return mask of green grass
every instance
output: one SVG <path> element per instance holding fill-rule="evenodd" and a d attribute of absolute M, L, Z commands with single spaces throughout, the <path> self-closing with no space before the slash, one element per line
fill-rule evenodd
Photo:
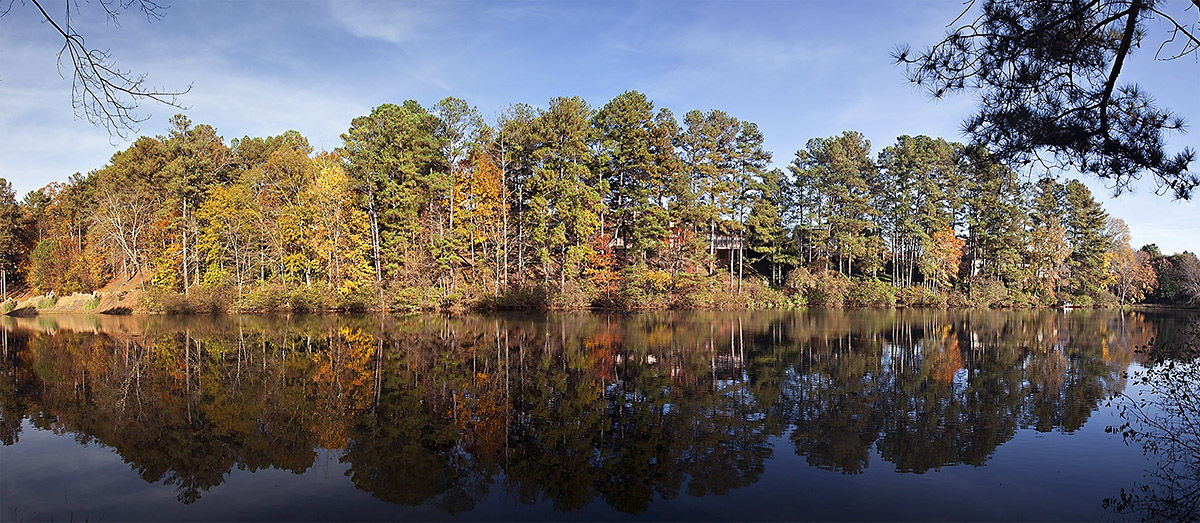
<path fill-rule="evenodd" d="M 10 312 L 15 308 L 17 304 L 16 300 L 9 300 L 0 305 L 0 314 L 6 314 Z"/>
<path fill-rule="evenodd" d="M 38 301 L 36 305 L 37 309 L 44 309 L 52 307 L 57 303 L 58 299 L 56 295 L 51 295 L 42 298 Z"/>
<path fill-rule="evenodd" d="M 84 310 L 89 311 L 94 310 L 98 305 L 100 301 L 100 297 L 95 295 L 94 295 L 86 301 L 84 305 Z"/>

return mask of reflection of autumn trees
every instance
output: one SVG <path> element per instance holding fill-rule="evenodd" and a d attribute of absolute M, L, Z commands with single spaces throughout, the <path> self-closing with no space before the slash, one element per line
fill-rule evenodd
<path fill-rule="evenodd" d="M 337 317 L 144 319 L 82 326 L 21 321 L 3 331 L 8 341 L 0 370 L 0 431 L 5 445 L 17 441 L 22 421 L 112 447 L 147 481 L 174 484 L 185 503 L 222 482 L 232 468 L 307 471 L 320 448 L 339 450 L 352 483 L 392 504 L 433 504 L 453 513 L 469 509 L 496 487 L 523 503 L 548 502 L 560 510 L 578 509 L 597 499 L 625 512 L 642 512 L 657 498 L 722 494 L 757 481 L 773 453 L 772 436 L 784 436 L 812 465 L 853 474 L 868 467 L 873 448 L 900 471 L 919 472 L 954 463 L 981 464 L 1020 428 L 1075 431 L 1086 420 L 1100 399 L 1123 388 L 1121 373 L 1133 357 L 1132 346 L 1154 334 L 1153 324 L 1138 314 L 1025 312 L 817 311 L 806 313 L 659 313 L 627 317 L 578 314 L 526 317 Z"/>

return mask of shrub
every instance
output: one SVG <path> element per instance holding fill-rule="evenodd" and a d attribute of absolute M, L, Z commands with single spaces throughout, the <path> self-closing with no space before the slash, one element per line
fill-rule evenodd
<path fill-rule="evenodd" d="M 150 312 L 168 312 L 164 304 L 171 292 L 156 286 L 151 286 L 146 291 L 141 298 L 140 303 L 141 307 Z"/>
<path fill-rule="evenodd" d="M 973 307 L 966 293 L 958 289 L 950 289 L 944 293 L 947 302 L 947 306 L 957 308 L 966 308 Z"/>
<path fill-rule="evenodd" d="M 437 309 L 440 301 L 439 291 L 431 287 L 427 288 L 423 287 L 410 286 L 404 287 L 395 293 L 395 300 L 393 307 L 397 310 L 412 312 L 426 310 L 433 310 Z"/>
<path fill-rule="evenodd" d="M 1038 307 L 1053 307 L 1058 303 L 1058 299 L 1053 291 L 1047 291 L 1045 292 L 1033 292 L 1031 295 L 1031 306 Z"/>
<path fill-rule="evenodd" d="M 973 278 L 967 282 L 967 286 L 968 290 L 965 297 L 968 307 L 982 308 L 997 307 L 1004 306 L 1008 294 L 1008 290 L 1000 280 L 984 278 Z"/>
<path fill-rule="evenodd" d="M 1095 307 L 1106 308 L 1115 308 L 1120 306 L 1119 298 L 1112 293 L 1105 289 L 1100 289 L 1094 296 L 1093 304 Z"/>
<path fill-rule="evenodd" d="M 1034 297 L 1018 289 L 1008 288 L 1005 297 L 1000 301 L 999 306 L 1010 308 L 1031 308 L 1036 302 Z"/>
<path fill-rule="evenodd" d="M 849 283 L 846 298 L 846 304 L 855 307 L 870 307 L 887 308 L 894 307 L 896 302 L 895 287 L 887 283 L 876 280 L 862 280 Z"/>
<path fill-rule="evenodd" d="M 743 295 L 746 299 L 746 306 L 757 308 L 792 308 L 796 306 L 783 289 L 773 287 L 763 278 L 749 278 L 743 280 Z"/>
<path fill-rule="evenodd" d="M 288 303 L 291 310 L 298 312 L 317 312 L 331 310 L 335 305 L 335 301 L 329 288 L 323 283 L 310 285 L 298 285 L 289 292 L 288 299 Z"/>
<path fill-rule="evenodd" d="M 621 272 L 621 279 L 623 284 L 614 296 L 615 305 L 621 308 L 633 310 L 663 309 L 669 306 L 671 302 L 671 297 L 669 291 L 673 285 L 671 273 L 660 269 L 653 269 L 641 263 L 624 268 Z"/>
<path fill-rule="evenodd" d="M 17 300 L 11 300 L 11 299 L 0 304 L 0 314 L 7 314 L 13 310 L 14 310 L 17 304 Z"/>
<path fill-rule="evenodd" d="M 917 285 L 913 285 L 899 289 L 896 294 L 896 304 L 899 306 L 915 308 L 944 308 L 948 306 L 948 295 L 944 293 L 938 293 L 926 287 Z"/>
<path fill-rule="evenodd" d="M 550 295 L 549 306 L 554 309 L 565 310 L 579 309 L 588 307 L 591 301 L 589 296 L 583 290 L 578 283 L 572 280 L 567 280 L 561 289 L 554 289 Z"/>
<path fill-rule="evenodd" d="M 816 284 L 816 278 L 806 267 L 797 267 L 788 273 L 785 278 L 784 288 L 790 293 L 797 294 L 804 294 Z"/>
<path fill-rule="evenodd" d="M 233 286 L 225 284 L 215 283 L 213 284 L 203 284 L 195 286 L 190 289 L 190 295 L 184 297 L 191 312 L 224 313 L 231 309 L 235 292 Z"/>
<path fill-rule="evenodd" d="M 352 288 L 346 288 L 342 291 L 337 293 L 337 307 L 343 310 L 355 312 L 360 312 L 370 310 L 379 306 L 379 300 L 374 286 L 362 285 Z"/>
<path fill-rule="evenodd" d="M 1062 297 L 1065 303 L 1072 305 L 1076 307 L 1081 307 L 1085 308 L 1093 306 L 1094 302 L 1093 298 L 1089 295 L 1085 294 L 1064 293 Z"/>
<path fill-rule="evenodd" d="M 806 293 L 807 302 L 811 305 L 829 307 L 842 307 L 845 303 L 850 282 L 847 277 L 837 272 L 825 270 L 814 275 L 813 280 Z"/>
<path fill-rule="evenodd" d="M 289 290 L 286 285 L 276 282 L 262 282 L 252 287 L 237 300 L 237 309 L 243 311 L 271 312 L 285 309 L 288 304 Z"/>
<path fill-rule="evenodd" d="M 718 279 L 699 274 L 687 272 L 677 273 L 674 282 L 674 289 L 671 295 L 669 304 L 671 308 L 680 309 L 710 309 L 716 306 L 721 290 Z"/>
<path fill-rule="evenodd" d="M 100 296 L 94 293 L 84 304 L 84 311 L 91 311 L 95 309 L 99 304 L 100 300 Z"/>
<path fill-rule="evenodd" d="M 58 298 L 54 292 L 50 292 L 49 294 L 39 299 L 36 305 L 36 309 L 44 309 L 52 307 L 57 304 Z"/>
<path fill-rule="evenodd" d="M 521 286 L 504 290 L 500 295 L 487 296 L 480 300 L 478 307 L 483 310 L 545 310 L 548 306 L 548 298 L 544 288 L 540 286 Z"/>
<path fill-rule="evenodd" d="M 185 294 L 155 286 L 149 288 L 142 298 L 141 304 L 147 311 L 174 314 L 217 313 L 229 312 L 233 304 L 235 291 L 233 287 L 222 283 L 206 282 L 198 285 L 191 286 L 188 294 Z"/>

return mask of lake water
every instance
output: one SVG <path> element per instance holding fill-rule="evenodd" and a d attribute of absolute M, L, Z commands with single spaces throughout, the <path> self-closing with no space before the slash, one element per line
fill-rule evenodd
<path fill-rule="evenodd" d="M 1071 311 L 812 311 L 466 316 L 119 317 L 87 316 L 0 317 L 0 520 L 282 520 L 461 519 L 549 520 L 1112 519 L 1165 516 L 1153 503 L 1181 497 L 1161 480 L 1164 456 L 1122 436 L 1121 403 L 1158 395 L 1154 387 L 1135 378 L 1153 363 L 1138 347 L 1186 335 L 1200 319 L 1196 315 Z"/>

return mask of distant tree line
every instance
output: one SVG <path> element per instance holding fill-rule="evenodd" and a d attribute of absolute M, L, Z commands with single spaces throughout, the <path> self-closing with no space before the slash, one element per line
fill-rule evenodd
<path fill-rule="evenodd" d="M 688 308 L 799 305 L 1017 306 L 1130 303 L 1145 300 L 1182 304 L 1200 301 L 1200 266 L 1191 252 L 1164 257 L 1153 246 L 1133 251 L 1125 223 L 1108 215 L 1082 182 L 1026 179 L 984 150 L 925 136 L 902 136 L 877 154 L 859 132 L 809 140 L 785 169 L 773 168 L 759 127 L 718 110 L 688 112 L 681 120 L 633 90 L 595 110 L 579 97 L 553 98 L 545 108 L 513 104 L 490 123 L 465 101 L 449 97 L 427 108 L 413 101 L 381 105 L 353 120 L 335 151 L 316 152 L 299 132 L 225 142 L 215 129 L 176 115 L 165 135 L 139 138 L 102 168 L 31 192 L 19 203 L 8 181 L 0 183 L 0 258 L 11 288 L 57 293 L 92 292 L 116 280 L 145 288 L 147 307 L 161 310 L 530 307 Z"/>

